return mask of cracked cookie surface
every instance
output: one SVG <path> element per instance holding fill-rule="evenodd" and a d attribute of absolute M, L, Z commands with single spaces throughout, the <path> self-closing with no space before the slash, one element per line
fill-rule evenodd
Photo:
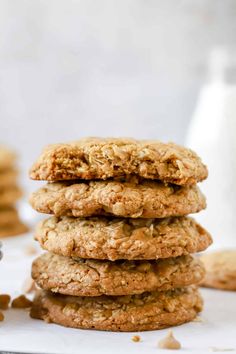
<path fill-rule="evenodd" d="M 124 259 L 131 260 L 154 259 L 174 257 L 202 251 L 212 243 L 212 239 L 209 233 L 190 217 L 186 217 L 158 219 L 126 219 L 102 217 L 98 218 L 87 218 L 87 219 L 68 217 L 57 217 L 53 216 L 40 222 L 36 227 L 35 238 L 40 244 L 42 248 L 56 254 L 71 257 L 76 257 L 113 260 Z"/>
<path fill-rule="evenodd" d="M 202 309 L 202 299 L 196 287 L 192 286 L 184 288 L 166 291 L 167 292 L 158 292 L 144 293 L 139 295 L 125 296 L 118 296 L 78 297 L 61 295 L 39 290 L 34 300 L 30 313 L 31 317 L 44 320 L 49 323 L 56 323 L 68 327 L 103 330 L 114 331 L 141 331 L 159 329 L 181 324 L 193 320 Z"/>
<path fill-rule="evenodd" d="M 162 291 L 199 283 L 202 279 L 204 275 L 204 268 L 199 260 L 192 257 L 188 256 L 150 261 L 116 261 L 116 262 L 87 259 L 73 259 L 48 253 L 45 253 L 37 258 L 33 263 L 32 268 L 32 277 L 41 288 L 57 293 L 75 296 L 128 295 L 139 294 L 149 291 Z"/>
<path fill-rule="evenodd" d="M 236 249 L 232 250 L 223 250 L 214 252 L 201 256 L 201 259 L 206 269 L 206 274 L 203 280 L 202 285 L 206 287 L 210 287 L 225 290 L 232 290 L 236 291 Z"/>
<path fill-rule="evenodd" d="M 137 182 L 134 178 L 134 182 L 125 182 L 109 180 L 110 181 L 93 181 L 77 183 L 67 182 L 49 183 L 42 187 L 31 195 L 30 202 L 33 208 L 39 212 L 51 214 L 58 216 L 67 215 L 65 216 L 86 217 L 96 215 L 113 215 L 122 217 L 141 218 L 162 218 L 170 216 L 178 216 L 198 212 L 206 207 L 206 201 L 204 196 L 196 185 L 181 187 L 172 185 L 168 185 L 155 181 L 147 181 Z"/>
<path fill-rule="evenodd" d="M 198 156 L 192 151 L 188 149 L 172 143 L 164 143 L 157 141 L 141 141 L 125 138 L 88 138 L 66 144 L 58 144 L 50 145 L 44 149 L 41 155 L 31 168 L 30 175 L 31 179 L 53 181 L 79 179 L 104 179 L 129 175 L 135 175 L 149 179 L 158 179 L 167 182 L 183 185 L 191 185 L 203 180 L 207 177 L 207 169 Z"/>

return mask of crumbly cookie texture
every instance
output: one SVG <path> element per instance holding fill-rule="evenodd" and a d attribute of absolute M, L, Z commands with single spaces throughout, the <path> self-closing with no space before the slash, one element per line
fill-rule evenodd
<path fill-rule="evenodd" d="M 196 185 L 181 187 L 172 185 L 168 185 L 155 181 L 146 181 L 139 182 L 135 180 L 127 182 L 115 181 L 110 180 L 108 181 L 93 181 L 77 183 L 67 182 L 49 183 L 38 190 L 31 195 L 30 202 L 33 208 L 39 212 L 51 214 L 58 216 L 67 215 L 65 216 L 86 217 L 96 215 L 113 215 L 122 217 L 141 218 L 162 218 L 170 216 L 178 216 L 198 212 L 206 207 L 206 202 L 205 198 Z"/>
<path fill-rule="evenodd" d="M 208 172 L 206 167 L 198 156 L 192 151 L 188 149 L 177 145 L 173 143 L 164 143 L 157 141 L 138 141 L 133 139 L 97 138 L 88 138 L 66 144 L 57 144 L 48 146 L 42 153 L 40 157 L 31 168 L 30 175 L 32 179 L 53 181 L 79 179 L 104 179 L 134 174 L 141 177 L 151 179 L 156 179 L 181 185 L 190 185 L 203 180 L 207 177 Z"/>
<path fill-rule="evenodd" d="M 203 277 L 205 272 L 203 267 L 200 261 L 190 256 L 185 256 L 154 261 L 116 261 L 116 262 L 96 260 L 73 259 L 48 253 L 44 253 L 33 262 L 32 269 L 32 278 L 36 281 L 37 285 L 46 290 L 67 295 L 77 296 L 126 295 L 140 294 L 149 291 L 162 291 L 199 283 Z"/>
<path fill-rule="evenodd" d="M 68 217 L 51 217 L 51 218 L 41 221 L 36 228 L 35 238 L 40 244 L 42 248 L 56 254 L 71 257 L 75 257 L 116 260 L 121 259 L 134 260 L 168 258 L 203 251 L 212 243 L 212 239 L 208 232 L 197 223 L 192 218 L 186 217 L 158 219 L 129 219 L 109 218 L 105 217 L 84 219 Z"/>
<path fill-rule="evenodd" d="M 8 206 L 10 207 L 0 207 L 0 227 L 14 223 L 17 221 L 18 223 L 19 218 L 18 213 L 15 207 L 14 207 Z"/>
<path fill-rule="evenodd" d="M 7 225 L 0 228 L 0 238 L 8 237 L 11 236 L 15 236 L 28 232 L 29 229 L 28 228 L 25 224 L 18 220 L 18 221 L 13 224 Z"/>
<path fill-rule="evenodd" d="M 15 203 L 22 195 L 23 194 L 21 189 L 17 186 L 13 186 L 9 187 L 0 189 L 0 207 L 10 206 L 11 205 Z"/>
<path fill-rule="evenodd" d="M 206 269 L 206 273 L 205 277 L 202 282 L 202 286 L 215 288 L 225 290 L 232 290 L 236 291 L 236 249 L 234 250 L 223 250 L 211 253 L 201 256 L 201 259 Z"/>
<path fill-rule="evenodd" d="M 196 287 L 192 286 L 165 292 L 158 292 L 144 293 L 140 295 L 111 297 L 113 296 L 85 297 L 77 297 L 61 295 L 43 291 L 38 292 L 34 300 L 31 310 L 31 317 L 59 324 L 68 327 L 103 330 L 114 331 L 139 331 L 159 329 L 184 323 L 193 320 L 202 309 L 203 301 Z"/>
<path fill-rule="evenodd" d="M 0 170 L 0 189 L 12 186 L 16 184 L 17 179 L 18 175 L 18 171 L 15 169 L 11 168 L 11 169 Z"/>
<path fill-rule="evenodd" d="M 3 170 L 10 168 L 14 165 L 16 158 L 16 154 L 11 150 L 5 146 L 4 145 L 0 145 L 0 171 Z"/>

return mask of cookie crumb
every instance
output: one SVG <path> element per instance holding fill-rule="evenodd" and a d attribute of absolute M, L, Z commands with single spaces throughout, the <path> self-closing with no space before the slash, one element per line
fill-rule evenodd
<path fill-rule="evenodd" d="M 25 297 L 25 295 L 21 295 L 17 297 L 12 301 L 11 307 L 12 305 L 12 308 L 19 308 L 17 309 L 30 308 L 32 305 L 32 301 Z"/>
<path fill-rule="evenodd" d="M 181 348 L 181 345 L 179 341 L 177 341 L 173 335 L 173 332 L 170 330 L 167 334 L 167 336 L 159 341 L 158 346 L 159 348 L 164 349 L 176 349 L 176 350 Z"/>
<path fill-rule="evenodd" d="M 2 294 L 1 296 L 0 294 L 0 308 L 1 310 L 5 310 L 9 308 L 9 304 L 11 300 L 11 299 L 10 295 L 6 294 Z"/>
<path fill-rule="evenodd" d="M 4 315 L 0 310 L 0 322 L 4 321 Z"/>
<path fill-rule="evenodd" d="M 193 320 L 192 322 L 195 322 L 204 323 L 204 321 L 200 316 L 196 316 Z"/>
<path fill-rule="evenodd" d="M 30 276 L 29 278 L 27 278 L 23 284 L 22 288 L 22 292 L 25 294 L 27 294 L 34 293 L 37 289 L 36 285 L 34 281 Z"/>
<path fill-rule="evenodd" d="M 140 342 L 141 338 L 139 335 L 135 335 L 132 337 L 132 341 L 135 342 Z"/>
<path fill-rule="evenodd" d="M 37 250 L 34 246 L 30 245 L 29 245 L 27 246 L 26 247 L 24 253 L 27 255 L 32 256 L 30 255 L 34 255 L 38 253 Z"/>

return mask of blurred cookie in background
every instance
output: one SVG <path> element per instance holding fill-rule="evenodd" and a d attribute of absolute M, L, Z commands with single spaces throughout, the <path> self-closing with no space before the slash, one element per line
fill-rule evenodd
<path fill-rule="evenodd" d="M 18 170 L 14 168 L 8 168 L 6 169 L 0 170 L 0 189 L 10 187 L 13 185 L 16 185 L 18 176 Z"/>
<path fill-rule="evenodd" d="M 214 252 L 201 256 L 201 260 L 204 265 L 206 270 L 206 274 L 201 285 L 205 287 L 208 287 L 225 290 L 232 290 L 236 291 L 236 248 L 231 250 L 222 250 Z"/>
<path fill-rule="evenodd" d="M 16 153 L 7 147 L 3 145 L 0 145 L 0 172 L 7 171 L 5 170 L 14 168 L 17 157 Z"/>
<path fill-rule="evenodd" d="M 16 185 L 12 185 L 12 186 L 0 188 L 0 207 L 6 207 L 14 205 L 22 196 L 23 194 L 21 189 Z"/>
<path fill-rule="evenodd" d="M 21 189 L 18 185 L 18 170 L 16 166 L 16 162 L 17 158 L 16 154 L 11 150 L 5 146 L 0 145 L 0 237 L 12 236 L 24 233 L 28 231 L 28 227 L 21 221 L 16 207 L 16 202 L 22 197 L 23 193 Z"/>
<path fill-rule="evenodd" d="M 28 232 L 29 229 L 28 228 L 18 217 L 13 223 L 9 223 L 8 225 L 1 226 L 0 224 L 0 238 L 6 237 L 19 235 L 24 233 Z"/>

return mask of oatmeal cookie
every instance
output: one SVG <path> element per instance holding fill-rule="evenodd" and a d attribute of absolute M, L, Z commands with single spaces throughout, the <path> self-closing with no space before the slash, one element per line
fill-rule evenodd
<path fill-rule="evenodd" d="M 180 185 L 191 185 L 203 180 L 207 177 L 208 172 L 206 167 L 198 156 L 192 151 L 188 149 L 172 143 L 164 143 L 157 141 L 140 141 L 132 139 L 123 138 L 88 138 L 66 144 L 57 144 L 48 146 L 42 153 L 31 169 L 30 176 L 32 179 L 53 181 L 79 179 L 104 179 L 129 175 L 135 175 L 149 179 L 156 179 Z"/>
<path fill-rule="evenodd" d="M 140 294 L 149 291 L 162 291 L 199 283 L 202 279 L 204 275 L 204 268 L 199 260 L 191 256 L 187 256 L 149 261 L 115 261 L 117 262 L 87 259 L 73 259 L 48 253 L 45 253 L 37 258 L 33 263 L 32 268 L 32 278 L 36 281 L 37 285 L 46 290 L 67 295 L 77 296 L 126 295 Z"/>
<path fill-rule="evenodd" d="M 130 182 L 110 181 L 99 181 L 79 182 L 75 183 L 69 182 L 65 182 L 49 183 L 42 187 L 31 195 L 30 202 L 33 208 L 37 211 L 42 213 L 53 214 L 57 216 L 67 215 L 65 216 L 85 217 L 97 215 L 112 215 L 121 217 L 140 218 L 164 218 L 164 217 L 185 215 L 198 212 L 206 207 L 206 202 L 205 198 L 197 186 L 187 186 L 181 187 L 172 185 L 168 185 L 155 181 Z"/>
<path fill-rule="evenodd" d="M 201 259 L 206 269 L 206 274 L 203 280 L 202 285 L 206 287 L 210 287 L 225 290 L 232 290 L 236 291 L 236 250 L 222 250 L 203 255 Z"/>
<path fill-rule="evenodd" d="M 84 219 L 68 217 L 52 217 L 42 221 L 36 226 L 35 238 L 40 244 L 42 248 L 56 254 L 71 257 L 75 257 L 101 259 L 115 260 L 122 259 L 132 260 L 153 259 L 175 257 L 205 250 L 212 243 L 212 239 L 208 232 L 190 217 L 176 217 L 161 219 L 129 219 L 109 218 L 105 217 Z"/>
<path fill-rule="evenodd" d="M 160 329 L 172 326 L 179 325 L 192 320 L 196 317 L 197 313 L 201 311 L 203 306 L 203 301 L 196 287 L 192 286 L 189 287 L 163 292 L 154 292 L 128 296 L 106 296 L 106 295 L 95 297 L 78 297 L 55 294 L 45 291 L 39 291 L 36 296 L 33 303 L 30 314 L 32 318 L 41 319 L 49 323 L 55 323 L 67 327 L 113 331 L 140 331 Z"/>

